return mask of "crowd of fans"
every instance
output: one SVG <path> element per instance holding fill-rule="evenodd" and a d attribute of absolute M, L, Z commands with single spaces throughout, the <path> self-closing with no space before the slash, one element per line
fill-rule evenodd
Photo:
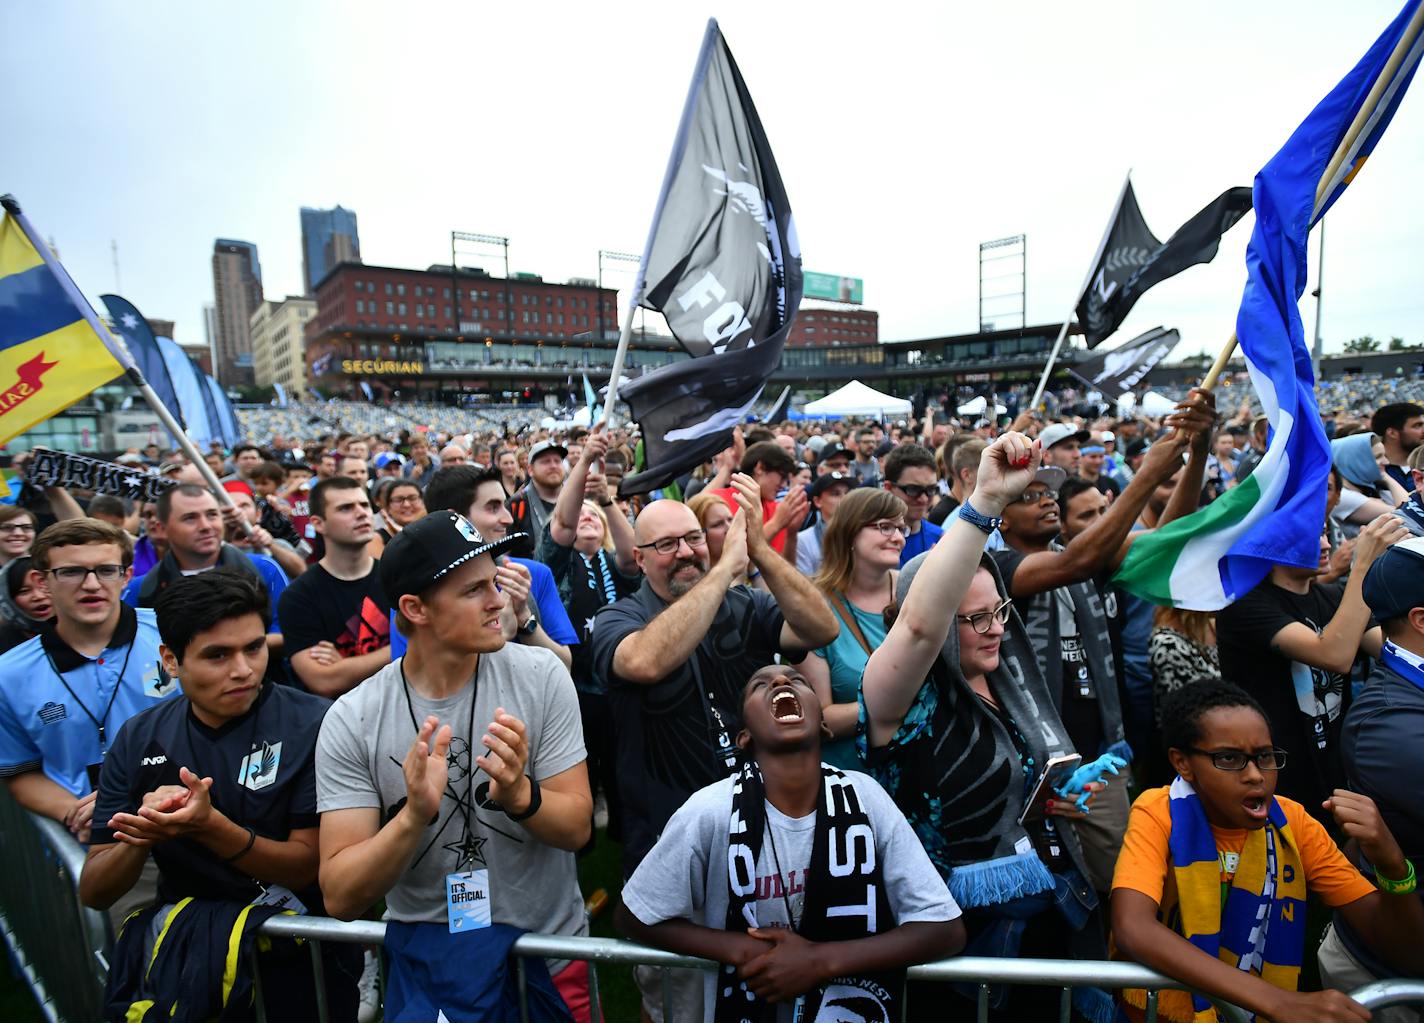
<path fill-rule="evenodd" d="M 1134 960 L 1269 1019 L 1368 1019 L 1344 993 L 1374 978 L 1424 975 L 1424 908 L 1415 889 L 1424 818 L 1412 791 L 1424 756 L 1424 408 L 1377 388 L 1367 415 L 1349 384 L 1322 392 L 1333 456 L 1317 566 L 1274 566 L 1259 586 L 1216 614 L 1153 606 L 1116 587 L 1111 576 L 1137 540 L 1219 499 L 1253 472 L 1268 444 L 1268 425 L 1234 389 L 1189 391 L 1165 418 L 1078 416 L 1070 393 L 1045 417 L 744 425 L 716 458 L 659 492 L 628 497 L 619 488 L 643 458 L 635 428 L 545 429 L 515 415 L 336 403 L 247 413 L 250 442 L 204 453 L 225 500 L 180 453 L 153 447 L 116 456 L 175 481 L 154 503 L 27 484 L 0 514 L 0 771 L 21 806 L 64 823 L 89 850 L 79 896 L 115 922 L 107 1018 L 142 1018 L 142 1005 L 181 1006 L 187 1018 L 235 1018 L 258 996 L 245 965 L 259 948 L 266 1019 L 311 1020 L 319 991 L 308 951 L 255 933 L 277 912 L 387 919 L 385 1018 L 434 1020 L 445 1005 L 480 1019 L 515 1004 L 509 946 L 520 933 L 588 934 L 576 863 L 596 839 L 618 844 L 625 878 L 614 920 L 630 938 L 722 964 L 718 972 L 672 971 L 671 1020 L 972 1018 L 974 999 L 901 984 L 906 965 L 952 955 Z M 326 944 L 320 978 L 334 1019 L 372 1019 L 379 1008 L 374 950 Z M 530 1019 L 591 1019 L 589 964 L 552 959 L 528 965 Z M 1146 993 L 1078 988 L 1072 1005 L 1084 1020 L 1144 1019 Z M 1058 1012 L 1057 990 L 995 986 L 991 1019 L 1039 1019 Z M 1193 1023 L 1212 1010 L 1201 997 L 1164 992 L 1160 1015 Z M 656 970 L 638 968 L 645 1018 L 664 1020 L 664 988 Z"/>

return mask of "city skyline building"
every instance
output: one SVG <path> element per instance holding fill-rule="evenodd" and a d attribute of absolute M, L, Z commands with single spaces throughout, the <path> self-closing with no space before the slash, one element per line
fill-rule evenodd
<path fill-rule="evenodd" d="M 302 207 L 300 211 L 302 242 L 304 287 L 306 296 L 313 296 L 319 283 L 335 267 L 343 263 L 361 263 L 357 214 L 338 205 L 329 209 Z"/>
<path fill-rule="evenodd" d="M 250 242 L 228 239 L 216 239 L 212 259 L 215 307 L 214 326 L 214 376 L 225 387 L 249 385 L 253 382 L 250 317 L 263 300 L 263 288 L 257 246 Z"/>
<path fill-rule="evenodd" d="M 268 387 L 279 383 L 293 400 L 300 400 L 307 390 L 304 346 L 306 322 L 316 315 L 317 304 L 314 298 L 290 295 L 281 301 L 264 300 L 252 314 L 249 325 L 252 345 L 254 381 L 258 387 Z"/>

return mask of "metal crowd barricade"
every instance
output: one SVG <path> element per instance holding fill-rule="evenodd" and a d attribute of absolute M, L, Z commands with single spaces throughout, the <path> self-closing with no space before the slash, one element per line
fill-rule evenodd
<path fill-rule="evenodd" d="M 107 916 L 79 903 L 78 884 L 86 853 L 60 823 L 28 814 L 0 785 L 0 930 L 16 967 L 34 993 L 43 1014 L 52 1021 L 88 1021 L 100 1019 L 110 933 Z"/>
<path fill-rule="evenodd" d="M 0 931 L 17 966 L 34 993 L 46 1018 L 57 1023 L 86 1023 L 100 1018 L 108 952 L 112 939 L 106 916 L 79 904 L 77 889 L 85 852 L 61 825 L 22 810 L 0 786 L 0 852 L 5 868 L 0 874 Z M 1059 1020 L 1070 1020 L 1072 987 L 1146 988 L 1149 992 L 1146 1020 L 1156 1023 L 1158 990 L 1186 987 L 1139 965 L 1121 962 L 959 957 L 910 968 L 908 978 L 919 981 L 970 983 L 978 986 L 978 1019 L 987 1021 L 990 984 L 1062 987 Z M 522 958 L 537 957 L 588 961 L 590 965 L 591 999 L 595 1019 L 600 1013 L 596 966 L 600 964 L 649 965 L 664 969 L 664 1017 L 672 1020 L 667 968 L 716 969 L 715 964 L 614 939 L 526 934 L 514 943 L 522 1020 L 528 1015 Z M 372 945 L 383 944 L 385 924 L 369 921 L 345 922 L 327 918 L 280 916 L 266 921 L 261 932 L 270 936 L 304 939 L 309 945 L 316 977 L 321 981 L 321 944 L 328 941 Z M 1424 980 L 1379 980 L 1351 994 L 1368 1008 L 1424 1003 Z M 1216 1002 L 1222 1021 L 1245 1023 L 1249 1016 L 1237 1006 Z M 331 1023 L 322 996 L 322 986 L 318 983 L 318 1023 Z M 257 1002 L 258 1020 L 264 1019 L 260 996 Z"/>

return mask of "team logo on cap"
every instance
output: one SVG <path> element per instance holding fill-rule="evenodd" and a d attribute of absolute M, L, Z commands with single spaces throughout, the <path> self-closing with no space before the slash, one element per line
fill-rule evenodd
<path fill-rule="evenodd" d="M 484 542 L 482 536 L 469 520 L 457 514 L 454 517 L 456 528 L 463 537 L 470 542 L 476 544 L 481 544 Z"/>

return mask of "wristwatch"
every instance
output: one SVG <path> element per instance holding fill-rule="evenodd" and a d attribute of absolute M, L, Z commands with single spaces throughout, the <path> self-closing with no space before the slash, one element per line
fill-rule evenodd
<path fill-rule="evenodd" d="M 523 637 L 530 637 L 534 635 L 538 628 L 538 623 L 536 615 L 531 611 L 527 620 L 520 625 L 518 629 L 518 634 Z"/>

